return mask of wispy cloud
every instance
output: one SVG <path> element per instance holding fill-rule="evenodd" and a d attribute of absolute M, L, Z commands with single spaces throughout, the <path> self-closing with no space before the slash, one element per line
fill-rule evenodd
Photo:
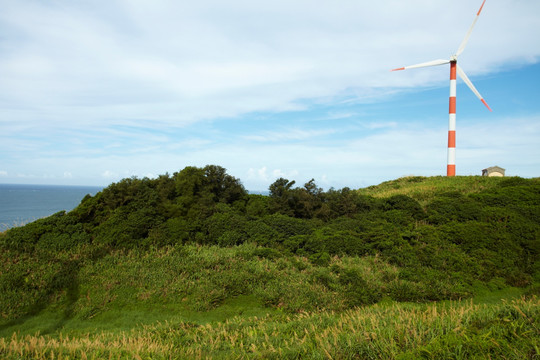
<path fill-rule="evenodd" d="M 101 175 L 103 178 L 110 179 L 114 179 L 119 177 L 119 174 L 113 171 L 109 170 L 105 170 Z"/>
<path fill-rule="evenodd" d="M 243 136 L 244 139 L 257 142 L 273 142 L 294 141 L 298 141 L 311 139 L 323 136 L 327 136 L 336 132 L 337 131 L 333 129 L 313 130 L 306 130 L 294 128 L 284 128 L 279 131 L 270 131 L 259 134 L 255 134 Z"/>
<path fill-rule="evenodd" d="M 369 129 L 381 129 L 396 128 L 398 125 L 398 123 L 394 121 L 392 122 L 388 122 L 382 121 L 384 122 L 374 122 L 365 124 L 364 126 Z"/>
<path fill-rule="evenodd" d="M 293 3 L 275 2 L 270 5 L 253 7 L 237 1 L 228 2 L 226 7 L 214 1 L 204 1 L 189 5 L 163 1 L 150 5 L 133 2 L 114 2 L 99 6 L 21 1 L 5 4 L 0 19 L 4 35 L 4 56 L 0 57 L 3 98 L 29 112 L 28 104 L 44 118 L 63 116 L 64 121 L 78 122 L 90 116 L 93 123 L 107 123 L 148 118 L 169 123 L 182 123 L 223 116 L 232 116 L 253 111 L 288 108 L 300 99 L 332 96 L 338 92 L 353 89 L 363 95 L 382 88 L 428 84 L 444 79 L 447 75 L 436 70 L 412 72 L 397 76 L 386 73 L 392 67 L 445 56 L 456 49 L 479 4 L 462 0 L 450 7 L 443 1 L 426 2 L 418 1 L 408 2 L 406 8 L 388 0 L 360 7 L 353 1 L 312 6 L 303 1 Z M 538 26 L 535 16 L 540 6 L 534 2 L 520 2 L 509 4 L 499 0 L 488 3 L 481 23 L 463 60 L 470 74 L 498 69 L 507 61 L 539 59 L 540 49 L 527 40 L 531 30 Z"/>
<path fill-rule="evenodd" d="M 258 169 L 250 168 L 247 173 L 247 180 L 250 182 L 255 182 L 262 183 L 268 185 L 274 181 L 280 178 L 287 178 L 292 179 L 300 173 L 296 170 L 291 170 L 286 172 L 281 169 L 277 169 L 269 170 L 266 166 L 262 166 L 264 167 Z M 261 188 L 257 190 L 262 190 Z"/>

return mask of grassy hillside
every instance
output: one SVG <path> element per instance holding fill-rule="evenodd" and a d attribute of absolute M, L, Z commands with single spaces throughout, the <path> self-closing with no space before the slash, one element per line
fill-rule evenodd
<path fill-rule="evenodd" d="M 339 280 L 345 270 L 357 270 L 364 278 L 368 288 L 389 292 L 398 285 L 404 288 L 415 285 L 399 279 L 400 270 L 376 258 L 333 258 L 328 268 L 314 265 L 300 257 L 266 257 L 257 246 L 245 244 L 229 248 L 202 246 L 167 247 L 145 251 L 135 250 L 113 252 L 92 261 L 85 261 L 63 273 L 70 280 L 44 303 L 43 295 L 29 296 L 28 289 L 16 289 L 13 296 L 30 311 L 0 324 L 0 357 L 8 359 L 65 357 L 74 358 L 241 358 L 352 358 L 409 359 L 464 358 L 483 357 L 525 359 L 539 355 L 540 301 L 534 296 L 520 298 L 521 291 L 510 289 L 467 301 L 463 300 L 437 303 L 395 302 L 387 295 L 375 305 L 359 307 L 347 306 L 362 292 Z M 3 260 L 24 261 L 7 256 Z M 61 269 L 51 276 L 50 285 Z"/>
<path fill-rule="evenodd" d="M 71 213 L 60 213 L 0 234 L 0 358 L 119 358 L 378 358 L 382 359 L 451 358 L 532 358 L 540 355 L 539 317 L 540 186 L 539 179 L 462 177 L 454 178 L 405 178 L 357 191 L 347 189 L 322 191 L 312 180 L 301 187 L 284 178 L 270 185 L 270 196 L 249 195 L 238 180 L 216 166 L 191 168 L 155 179 L 125 179 L 84 200 Z"/>
<path fill-rule="evenodd" d="M 395 195 L 406 195 L 416 200 L 422 204 L 427 204 L 435 198 L 445 193 L 452 192 L 457 192 L 464 195 L 477 193 L 498 187 L 502 184 L 521 181 L 521 178 L 470 176 L 459 176 L 451 178 L 443 176 L 429 177 L 411 176 L 385 182 L 378 185 L 372 186 L 358 190 L 359 193 L 379 198 L 386 198 Z M 529 180 L 536 183 L 540 182 L 540 178 L 534 178 Z"/>

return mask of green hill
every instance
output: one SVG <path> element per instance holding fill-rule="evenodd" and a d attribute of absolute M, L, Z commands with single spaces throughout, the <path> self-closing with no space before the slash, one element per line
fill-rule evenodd
<path fill-rule="evenodd" d="M 464 195 L 476 193 L 495 188 L 501 184 L 508 184 L 512 182 L 518 182 L 524 179 L 513 177 L 507 178 L 499 177 L 467 176 L 447 177 L 443 176 L 429 177 L 411 176 L 385 182 L 377 185 L 357 190 L 362 194 L 380 198 L 396 195 L 406 195 L 416 200 L 422 204 L 427 204 L 436 197 L 449 192 L 458 192 Z M 524 180 L 534 183 L 540 182 L 540 178 Z"/>
<path fill-rule="evenodd" d="M 287 179 L 277 179 L 270 187 L 270 196 L 249 195 L 239 180 L 227 174 L 224 168 L 212 165 L 201 168 L 190 167 L 155 179 L 126 178 L 93 196 L 86 196 L 78 207 L 0 234 L 0 358 L 38 357 L 213 358 L 470 358 L 488 353 L 494 358 L 530 358 L 540 355 L 538 285 L 540 281 L 540 183 L 537 179 L 464 177 L 404 178 L 359 190 L 344 189 L 323 191 L 312 180 L 300 187 Z"/>

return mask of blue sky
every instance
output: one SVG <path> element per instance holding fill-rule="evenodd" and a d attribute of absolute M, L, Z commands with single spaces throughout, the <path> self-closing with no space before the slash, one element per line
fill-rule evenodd
<path fill-rule="evenodd" d="M 278 176 L 304 183 L 313 177 L 321 188 L 363 187 L 408 175 L 432 176 L 445 174 L 448 121 L 449 66 L 390 72 L 392 68 L 448 57 L 456 51 L 482 1 L 458 0 L 452 2 L 435 0 L 323 1 L 182 1 L 0 1 L 0 183 L 26 183 L 104 186 L 128 176 L 152 177 L 189 166 L 221 165 L 251 190 L 265 190 Z M 540 39 L 540 2 L 529 0 L 487 0 L 467 47 L 458 62 L 494 111 L 489 112 L 466 86 L 458 80 L 457 121 L 457 175 L 479 175 L 484 167 L 499 165 L 510 175 L 540 177 Z"/>

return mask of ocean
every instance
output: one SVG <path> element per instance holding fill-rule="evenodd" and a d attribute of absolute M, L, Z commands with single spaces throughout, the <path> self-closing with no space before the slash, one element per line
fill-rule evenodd
<path fill-rule="evenodd" d="M 30 185 L 0 184 L 0 231 L 4 231 L 12 227 L 20 226 L 63 210 L 68 211 L 74 209 L 87 194 L 94 195 L 103 189 L 102 187 L 76 186 L 44 185 Z"/>

